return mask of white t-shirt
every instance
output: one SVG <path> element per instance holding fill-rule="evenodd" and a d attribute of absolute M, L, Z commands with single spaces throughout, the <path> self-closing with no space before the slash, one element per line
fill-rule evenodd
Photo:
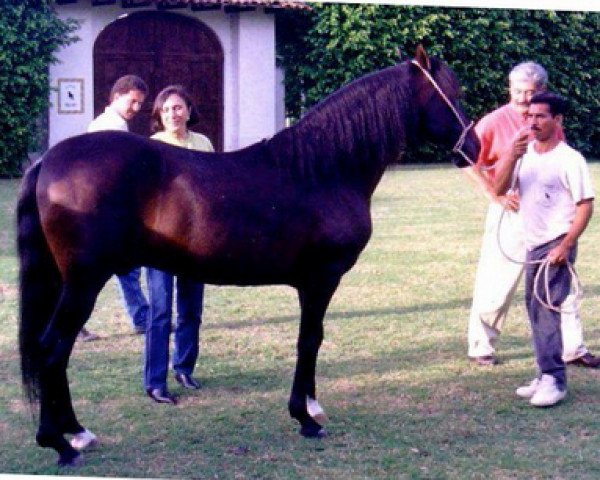
<path fill-rule="evenodd" d="M 535 142 L 531 142 L 517 167 L 520 196 L 520 211 L 524 225 L 526 245 L 529 250 L 546 243 L 568 232 L 576 212 L 576 204 L 584 200 L 595 198 L 585 157 L 562 141 L 553 150 L 541 154 L 534 151 Z"/>
<path fill-rule="evenodd" d="M 105 109 L 105 111 L 93 120 L 88 126 L 87 133 L 92 132 L 108 130 L 113 130 L 128 131 L 128 126 L 126 120 L 124 119 L 109 105 Z"/>

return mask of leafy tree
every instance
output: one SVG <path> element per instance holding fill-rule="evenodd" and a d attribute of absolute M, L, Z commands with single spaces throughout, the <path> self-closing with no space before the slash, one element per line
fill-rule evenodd
<path fill-rule="evenodd" d="M 368 4 L 313 4 L 311 12 L 302 15 L 295 32 L 289 28 L 290 14 L 278 17 L 278 30 L 286 30 L 289 34 L 279 37 L 282 64 L 286 70 L 286 103 L 289 115 L 297 119 L 302 112 L 342 85 L 368 72 L 388 66 L 398 61 L 397 48 L 405 58 L 411 57 L 417 44 L 422 43 L 429 53 L 445 60 L 457 74 L 465 92 L 464 105 L 468 115 L 476 119 L 507 101 L 507 75 L 511 68 L 520 61 L 531 60 L 539 62 L 548 70 L 551 89 L 569 98 L 572 108 L 567 116 L 566 129 L 569 142 L 589 156 L 600 157 L 600 97 L 597 85 L 600 71 L 600 14 L 564 12 L 493 9 L 468 9 L 435 7 L 391 6 Z M 431 161 L 439 158 L 430 147 L 419 152 L 419 161 Z"/>
<path fill-rule="evenodd" d="M 49 87 L 48 65 L 55 60 L 53 53 L 61 46 L 69 44 L 78 39 L 70 35 L 77 29 L 77 24 L 74 20 L 62 21 L 55 14 L 48 1 L 20 0 L 0 0 L 0 123 L 2 134 L 0 138 L 0 176 L 16 176 L 20 174 L 29 149 L 36 140 L 36 123 L 40 115 L 48 107 Z"/>

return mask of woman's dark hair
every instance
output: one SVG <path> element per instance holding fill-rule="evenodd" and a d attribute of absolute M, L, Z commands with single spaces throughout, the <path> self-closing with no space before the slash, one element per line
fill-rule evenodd
<path fill-rule="evenodd" d="M 187 128 L 199 122 L 199 116 L 190 96 L 182 85 L 170 85 L 163 89 L 157 96 L 154 102 L 151 114 L 151 131 L 154 133 L 164 130 L 164 126 L 161 119 L 161 111 L 165 102 L 172 95 L 176 95 L 183 99 L 187 106 L 190 113 L 190 117 L 186 123 Z"/>

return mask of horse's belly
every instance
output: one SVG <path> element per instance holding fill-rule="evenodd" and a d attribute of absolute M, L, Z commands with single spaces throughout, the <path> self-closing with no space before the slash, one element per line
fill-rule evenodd
<path fill-rule="evenodd" d="M 252 285 L 257 284 L 290 283 L 297 269 L 300 254 L 298 249 L 290 248 L 283 252 L 280 246 L 273 245 L 263 246 L 254 244 L 251 240 L 246 242 L 240 239 L 240 242 L 220 252 L 214 252 L 209 256 L 200 255 L 197 267 L 200 274 L 208 279 L 206 283 Z"/>

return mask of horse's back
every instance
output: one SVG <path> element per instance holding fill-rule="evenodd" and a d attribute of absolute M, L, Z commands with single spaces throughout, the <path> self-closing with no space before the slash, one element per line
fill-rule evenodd
<path fill-rule="evenodd" d="M 207 154 L 179 148 L 146 138 L 121 132 L 99 132 L 69 139 L 57 145 L 44 157 L 37 192 L 44 229 L 62 272 L 76 264 L 91 269 L 122 273 L 136 265 L 143 264 L 179 273 L 199 274 L 206 283 L 237 284 L 292 283 L 310 269 L 335 260 L 343 270 L 349 268 L 366 242 L 370 233 L 368 202 L 342 185 L 317 186 L 309 182 L 300 182 L 273 162 L 263 144 L 227 154 Z"/>

